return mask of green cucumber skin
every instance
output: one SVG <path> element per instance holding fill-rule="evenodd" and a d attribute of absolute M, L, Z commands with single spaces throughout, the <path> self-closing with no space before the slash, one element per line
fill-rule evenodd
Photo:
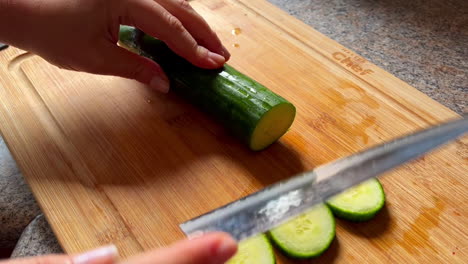
<path fill-rule="evenodd" d="M 283 246 L 281 242 L 277 240 L 271 232 L 268 232 L 267 235 L 274 245 L 276 245 L 279 250 L 287 256 L 291 258 L 300 259 L 307 259 L 316 258 L 322 255 L 330 246 L 335 239 L 336 235 L 336 222 L 330 209 L 329 208 L 328 212 L 333 225 L 332 239 L 324 246 L 322 250 L 312 255 L 308 254 L 302 254 L 285 249 L 288 247 Z"/>
<path fill-rule="evenodd" d="M 268 234 L 263 234 L 262 237 L 268 245 L 268 247 L 272 255 L 273 262 L 272 263 L 272 264 L 276 264 L 277 262 L 276 263 L 276 258 L 274 254 L 274 249 L 272 244 L 269 238 L 268 239 Z"/>
<path fill-rule="evenodd" d="M 175 54 L 161 41 L 142 33 L 131 27 L 122 26 L 119 35 L 120 42 L 129 47 L 138 50 L 141 55 L 148 57 L 158 62 L 167 74 L 171 82 L 171 89 L 179 95 L 209 114 L 213 116 L 232 133 L 249 146 L 253 132 L 262 116 L 274 106 L 282 104 L 289 104 L 295 111 L 295 107 L 289 102 L 259 83 L 226 64 L 220 69 L 212 70 L 202 69 L 194 66 Z"/>
<path fill-rule="evenodd" d="M 276 261 L 276 257 L 274 253 L 274 249 L 272 244 L 270 240 L 269 239 L 267 234 L 263 234 L 262 237 L 268 245 L 268 247 L 272 255 L 273 262 L 272 263 L 272 264 L 276 264 L 277 263 Z"/>
<path fill-rule="evenodd" d="M 381 190 L 383 195 L 383 199 L 381 203 L 379 205 L 377 209 L 372 212 L 365 212 L 361 214 L 353 212 L 353 213 L 348 212 L 341 209 L 341 208 L 337 207 L 332 204 L 327 202 L 325 203 L 330 209 L 335 216 L 342 219 L 354 222 L 363 222 L 368 221 L 375 217 L 382 209 L 385 205 L 386 197 L 382 184 L 376 179 L 379 186 Z"/>

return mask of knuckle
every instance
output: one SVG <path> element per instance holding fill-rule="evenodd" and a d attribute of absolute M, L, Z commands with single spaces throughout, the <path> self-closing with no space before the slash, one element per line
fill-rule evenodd
<path fill-rule="evenodd" d="M 175 3 L 178 8 L 190 10 L 192 9 L 188 1 L 184 0 L 175 0 Z"/>
<path fill-rule="evenodd" d="M 84 63 L 80 63 L 83 64 L 79 66 L 79 70 L 91 73 L 95 73 L 99 74 L 100 73 L 104 73 L 104 67 L 105 63 L 103 63 L 102 59 L 98 58 L 94 58 L 96 59 L 88 60 Z"/>
<path fill-rule="evenodd" d="M 204 38 L 200 41 L 202 41 L 203 45 L 208 45 L 208 44 L 213 47 L 221 47 L 222 45 L 222 44 L 217 35 L 215 32 L 209 29 L 205 31 L 206 36 L 205 34 Z"/>
<path fill-rule="evenodd" d="M 91 73 L 96 74 L 107 74 L 107 71 L 108 65 L 106 62 L 104 57 L 100 56 L 89 56 L 91 57 L 81 58 L 77 58 L 73 66 L 73 69 L 79 71 Z"/>
<path fill-rule="evenodd" d="M 184 32 L 185 30 L 185 29 L 182 23 L 174 16 L 168 13 L 166 20 L 168 24 L 171 29 L 176 31 L 177 32 Z"/>
<path fill-rule="evenodd" d="M 196 51 L 196 54 L 193 55 L 195 55 L 197 59 L 202 59 L 207 57 L 208 55 L 208 51 L 207 49 L 202 47 L 202 46 L 197 45 L 193 47 L 193 50 Z"/>

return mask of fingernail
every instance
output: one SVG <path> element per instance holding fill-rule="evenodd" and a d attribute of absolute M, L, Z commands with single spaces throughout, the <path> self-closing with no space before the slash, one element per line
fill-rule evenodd
<path fill-rule="evenodd" d="M 87 264 L 106 263 L 110 263 L 109 259 L 110 260 L 114 260 L 117 257 L 118 251 L 115 245 L 112 245 L 103 247 L 90 251 L 86 252 L 77 256 L 72 259 L 73 264 Z"/>
<path fill-rule="evenodd" d="M 214 65 L 219 66 L 225 63 L 225 58 L 222 56 L 218 54 L 211 52 L 209 52 L 208 57 L 209 59 Z"/>
<path fill-rule="evenodd" d="M 226 260 L 235 254 L 235 253 L 237 249 L 237 245 L 235 241 L 231 238 L 225 238 L 220 244 L 217 249 L 216 252 L 217 259 Z"/>
<path fill-rule="evenodd" d="M 194 233 L 193 233 L 188 236 L 188 240 L 193 240 L 201 237 L 202 235 L 203 237 L 204 232 L 202 231 L 198 231 Z"/>
<path fill-rule="evenodd" d="M 225 46 L 222 46 L 222 51 L 221 51 L 223 56 L 224 56 L 226 62 L 230 57 L 231 55 L 230 53 Z"/>
<path fill-rule="evenodd" d="M 150 82 L 150 87 L 160 92 L 164 93 L 168 93 L 169 89 L 169 82 L 168 80 L 163 78 L 160 76 L 154 76 Z"/>

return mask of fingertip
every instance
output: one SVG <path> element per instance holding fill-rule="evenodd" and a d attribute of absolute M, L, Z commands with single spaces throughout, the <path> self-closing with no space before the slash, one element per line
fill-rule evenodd
<path fill-rule="evenodd" d="M 118 250 L 116 246 L 114 245 L 110 245 L 102 247 L 101 247 L 81 254 L 73 257 L 71 262 L 74 264 L 110 264 L 114 262 L 118 255 Z"/>
<path fill-rule="evenodd" d="M 237 242 L 229 235 L 224 233 L 220 233 L 219 236 L 218 241 L 215 247 L 214 252 L 214 259 L 217 260 L 213 263 L 224 263 L 233 256 L 234 256 L 237 251 Z"/>
<path fill-rule="evenodd" d="M 187 60 L 192 64 L 198 67 L 206 69 L 214 69 L 221 68 L 224 64 L 226 60 L 223 56 L 217 53 L 211 51 L 202 46 L 199 45 L 193 56 L 186 57 Z"/>
<path fill-rule="evenodd" d="M 237 250 L 237 244 L 232 238 L 228 237 L 222 241 L 217 250 L 217 256 L 222 260 L 220 261 L 225 261 L 232 257 L 236 252 Z"/>
<path fill-rule="evenodd" d="M 225 59 L 225 61 L 228 61 L 230 59 L 231 55 L 230 53 L 225 46 L 222 46 L 221 54 Z"/>
<path fill-rule="evenodd" d="M 142 58 L 146 61 L 137 66 L 137 70 L 130 71 L 134 74 L 132 78 L 145 84 L 157 91 L 163 93 L 168 93 L 170 88 L 170 83 L 169 79 L 164 71 L 161 66 L 154 62 L 147 59 L 148 58 Z"/>
<path fill-rule="evenodd" d="M 160 65 L 149 59 L 144 57 L 138 57 L 141 59 L 140 63 L 136 64 L 136 69 L 132 70 L 130 68 L 130 78 L 134 79 L 144 84 L 148 85 L 153 89 L 159 92 L 164 93 L 168 93 L 170 89 L 170 83 L 169 79 L 164 71 Z"/>
<path fill-rule="evenodd" d="M 222 66 L 226 61 L 225 57 L 224 57 L 221 55 L 210 51 L 208 54 L 208 60 L 210 63 L 211 64 L 210 67 L 214 68 L 218 68 Z"/>
<path fill-rule="evenodd" d="M 188 235 L 187 239 L 189 240 L 193 240 L 201 237 L 205 234 L 203 231 L 198 231 L 193 233 L 189 235 Z"/>
<path fill-rule="evenodd" d="M 158 74 L 158 75 L 153 76 L 149 84 L 151 88 L 152 88 L 162 93 L 167 93 L 169 92 L 169 88 L 170 86 L 169 81 L 165 75 Z"/>
<path fill-rule="evenodd" d="M 217 43 L 216 48 L 211 48 L 209 47 L 214 45 L 207 45 L 205 40 L 204 42 L 199 44 L 201 46 L 206 48 L 207 50 L 217 54 L 223 57 L 225 62 L 228 61 L 231 55 L 227 48 L 218 40 L 218 45 Z"/>
<path fill-rule="evenodd" d="M 108 44 L 103 49 L 101 56 L 106 63 L 103 64 L 98 71 L 91 71 L 94 73 L 118 76 L 138 81 L 160 92 L 165 93 L 169 92 L 170 83 L 166 74 L 160 65 L 150 59 L 131 52 L 128 50 L 113 44 Z"/>

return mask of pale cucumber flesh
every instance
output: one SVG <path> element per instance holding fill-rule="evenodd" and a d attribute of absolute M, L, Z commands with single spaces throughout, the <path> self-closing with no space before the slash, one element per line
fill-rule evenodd
<path fill-rule="evenodd" d="M 275 258 L 273 249 L 268 239 L 265 234 L 261 234 L 240 242 L 238 246 L 238 250 L 236 254 L 226 263 L 228 264 L 275 264 Z"/>
<path fill-rule="evenodd" d="M 295 113 L 295 108 L 292 104 L 288 103 L 282 103 L 272 107 L 269 111 L 264 114 L 258 122 L 251 136 L 250 147 L 253 150 L 260 150 L 265 148 L 274 142 L 284 134 L 288 129 L 291 125 L 294 119 Z"/>
<path fill-rule="evenodd" d="M 269 234 L 274 243 L 286 254 L 291 257 L 300 258 L 310 258 L 319 256 L 329 247 L 335 236 L 335 222 L 332 214 L 330 210 L 326 205 L 320 204 L 307 212 L 288 222 L 270 230 Z"/>
<path fill-rule="evenodd" d="M 345 191 L 344 192 L 333 197 L 326 202 L 335 216 L 345 219 L 355 221 L 365 221 L 370 219 L 376 215 L 383 207 L 385 202 L 385 194 L 379 181 L 375 178 L 366 181 Z"/>

